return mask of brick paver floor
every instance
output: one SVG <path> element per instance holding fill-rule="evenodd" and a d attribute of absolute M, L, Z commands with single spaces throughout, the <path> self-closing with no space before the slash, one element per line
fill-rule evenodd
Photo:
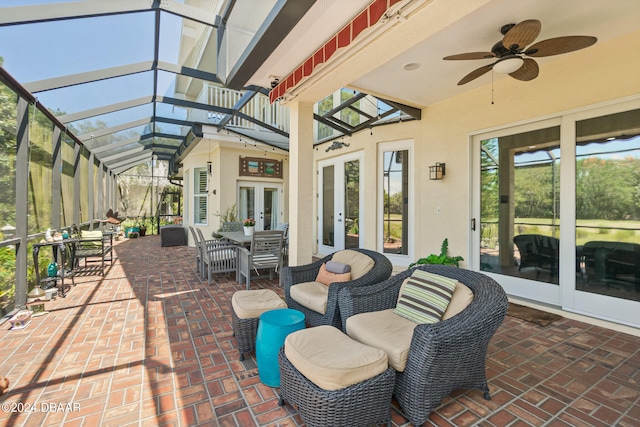
<path fill-rule="evenodd" d="M 231 275 L 217 276 L 210 287 L 195 272 L 195 248 L 185 247 L 161 247 L 158 235 L 118 242 L 114 250 L 118 258 L 105 276 L 79 277 L 66 297 L 47 303 L 48 314 L 34 319 L 26 329 L 11 331 L 7 322 L 0 327 L 0 374 L 11 379 L 10 391 L 0 398 L 0 426 L 300 426 L 304 423 L 292 406 L 278 407 L 278 390 L 260 383 L 254 356 L 241 362 L 231 327 L 230 300 L 233 293 L 242 288 Z M 640 338 L 565 318 L 545 327 L 507 317 L 491 342 L 486 365 L 493 400 L 487 402 L 477 390 L 462 390 L 445 399 L 425 425 L 450 426 L 640 426 Z M 252 280 L 252 288 L 270 288 L 283 295 L 276 281 Z M 393 426 L 409 425 L 394 405 Z"/>

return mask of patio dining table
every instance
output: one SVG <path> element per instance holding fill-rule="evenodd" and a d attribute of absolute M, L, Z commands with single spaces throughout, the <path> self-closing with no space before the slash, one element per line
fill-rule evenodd
<path fill-rule="evenodd" d="M 213 233 L 214 235 L 221 236 L 225 239 L 229 241 L 233 242 L 241 246 L 247 246 L 251 244 L 252 239 L 252 235 L 245 235 L 243 231 L 235 231 L 223 232 L 221 231 Z"/>

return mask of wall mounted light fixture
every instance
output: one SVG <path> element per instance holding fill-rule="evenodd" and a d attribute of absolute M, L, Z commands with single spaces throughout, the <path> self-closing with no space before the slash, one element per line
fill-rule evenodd
<path fill-rule="evenodd" d="M 434 166 L 429 166 L 429 179 L 432 180 L 442 180 L 445 174 L 445 163 L 441 163 L 437 162 Z"/>

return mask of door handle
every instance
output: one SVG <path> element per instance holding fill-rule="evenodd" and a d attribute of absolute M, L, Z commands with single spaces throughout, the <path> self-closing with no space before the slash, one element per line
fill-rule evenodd
<path fill-rule="evenodd" d="M 476 219 L 474 218 L 472 218 L 471 223 L 471 230 L 474 231 L 476 230 Z"/>

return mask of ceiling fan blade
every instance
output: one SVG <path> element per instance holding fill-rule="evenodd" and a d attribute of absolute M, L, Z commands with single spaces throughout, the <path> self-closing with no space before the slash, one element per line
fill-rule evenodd
<path fill-rule="evenodd" d="M 490 64 L 479 68 L 466 75 L 465 77 L 458 82 L 458 85 L 463 85 L 477 78 L 486 73 L 492 69 L 494 64 Z"/>
<path fill-rule="evenodd" d="M 488 59 L 495 58 L 495 54 L 491 52 L 469 52 L 467 53 L 457 54 L 444 57 L 443 60 L 467 60 Z"/>
<path fill-rule="evenodd" d="M 504 47 L 510 50 L 514 50 L 523 49 L 537 38 L 541 30 L 541 23 L 537 20 L 525 20 L 511 28 L 504 36 L 502 43 Z"/>
<path fill-rule="evenodd" d="M 522 66 L 517 70 L 509 74 L 512 77 L 518 80 L 524 81 L 528 81 L 532 80 L 538 76 L 539 72 L 539 67 L 535 60 L 529 58 L 525 58 Z"/>
<path fill-rule="evenodd" d="M 543 57 L 567 53 L 589 47 L 597 42 L 597 38 L 590 36 L 564 36 L 541 41 L 531 46 L 525 53 L 527 56 L 536 57 Z"/>

